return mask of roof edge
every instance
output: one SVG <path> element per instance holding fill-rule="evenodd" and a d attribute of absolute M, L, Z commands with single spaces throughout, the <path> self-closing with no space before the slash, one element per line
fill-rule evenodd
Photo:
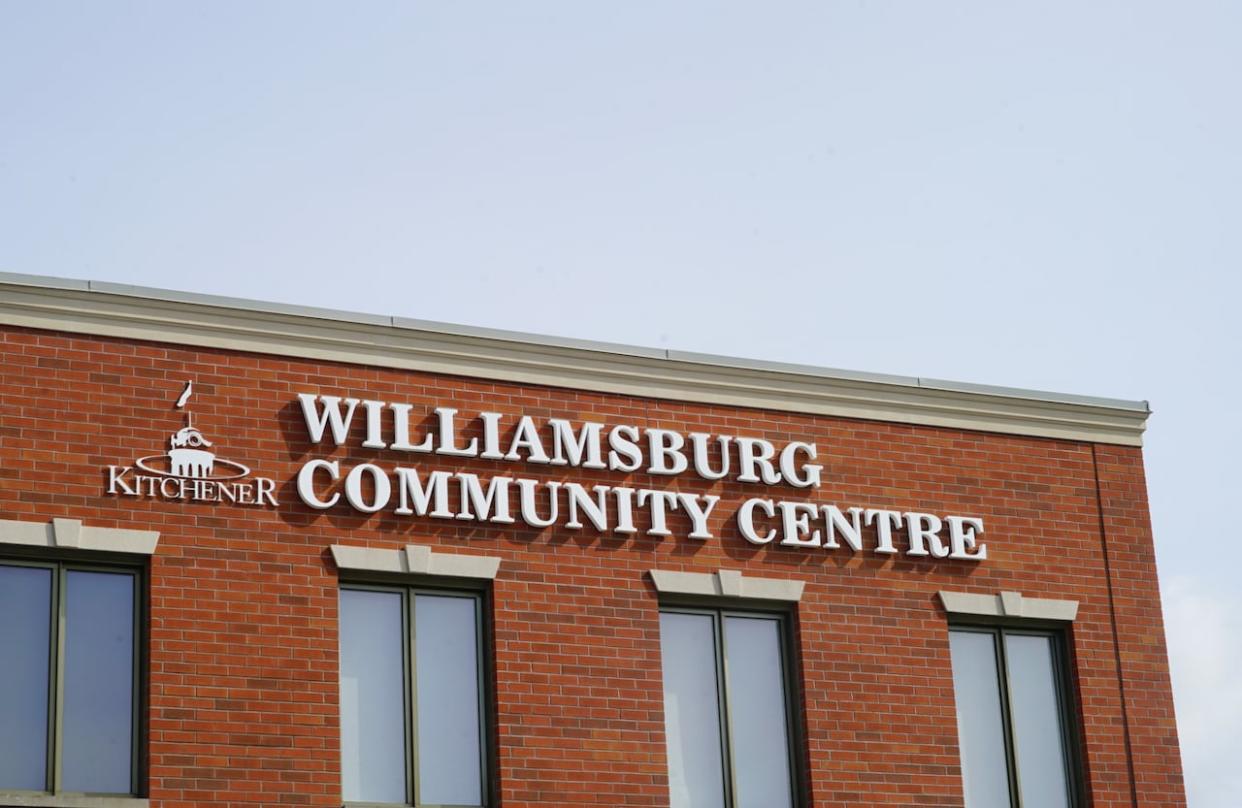
<path fill-rule="evenodd" d="M 1146 402 L 1082 396 L 921 378 L 860 372 L 575 339 L 99 282 L 0 272 L 0 324 L 387 367 L 658 398 L 1123 445 L 1140 446 L 1150 408 Z"/>

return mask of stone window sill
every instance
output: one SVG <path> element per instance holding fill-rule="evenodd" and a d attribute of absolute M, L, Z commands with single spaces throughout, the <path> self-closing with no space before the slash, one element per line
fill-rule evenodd
<path fill-rule="evenodd" d="M 145 798 L 110 796 L 86 796 L 34 794 L 18 795 L 8 795 L 0 793 L 0 806 L 7 808 L 149 808 L 149 800 Z"/>

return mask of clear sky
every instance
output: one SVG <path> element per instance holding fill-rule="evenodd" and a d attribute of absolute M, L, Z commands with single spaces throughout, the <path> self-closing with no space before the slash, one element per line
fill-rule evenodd
<path fill-rule="evenodd" d="M 1242 740 L 1242 594 L 1237 582 L 1242 329 L 1237 312 L 1242 285 L 1242 3 L 1221 2 L 912 2 L 755 0 L 456 2 L 76 3 L 0 1 L 0 270 L 119 282 L 783 361 L 1152 401 L 1146 458 L 1189 791 L 1196 808 L 1236 808 L 1242 780 L 1235 749 Z"/>

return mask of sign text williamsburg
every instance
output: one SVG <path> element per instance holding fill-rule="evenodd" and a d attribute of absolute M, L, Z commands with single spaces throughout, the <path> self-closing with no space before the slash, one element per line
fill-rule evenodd
<path fill-rule="evenodd" d="M 692 474 L 704 480 L 812 488 L 820 486 L 822 466 L 814 463 L 819 451 L 814 443 L 792 441 L 779 448 L 766 439 L 678 431 L 549 418 L 540 423 L 528 415 L 506 424 L 498 412 L 479 412 L 474 436 L 464 441 L 462 432 L 467 423 L 454 408 L 435 408 L 432 428 L 417 436 L 410 424 L 425 417 L 410 404 L 302 393 L 297 396 L 311 442 L 344 445 L 356 417 L 365 421 L 364 448 L 392 452 L 395 459 L 431 455 L 664 476 Z M 522 522 L 537 529 L 559 524 L 578 531 L 588 523 L 599 533 L 636 534 L 635 512 L 646 511 L 649 536 L 669 536 L 668 514 L 680 510 L 690 521 L 689 539 L 712 540 L 709 522 L 720 496 L 658 489 L 494 476 L 486 480 L 475 474 L 396 463 L 386 468 L 368 461 L 344 470 L 338 460 L 311 459 L 297 472 L 296 487 L 301 502 L 320 511 L 343 506 L 367 514 L 390 508 L 394 514 L 499 524 Z M 751 544 L 833 549 L 846 545 L 854 552 L 864 551 L 864 528 L 874 526 L 874 538 L 866 549 L 873 553 L 974 561 L 987 559 L 981 518 L 838 505 L 755 497 L 744 500 L 734 515 L 740 534 Z"/>

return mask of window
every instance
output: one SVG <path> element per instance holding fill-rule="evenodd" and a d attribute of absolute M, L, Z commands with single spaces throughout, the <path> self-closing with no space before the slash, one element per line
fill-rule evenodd
<path fill-rule="evenodd" d="M 793 755 L 787 617 L 781 613 L 665 607 L 660 614 L 661 645 L 671 808 L 792 808 L 798 803 Z"/>
<path fill-rule="evenodd" d="M 1073 747 L 1063 636 L 1056 632 L 1003 628 L 958 626 L 949 631 L 966 808 L 1075 808 L 1078 803 Z"/>
<path fill-rule="evenodd" d="M 343 799 L 347 802 L 428 806 L 486 806 L 486 785 L 481 595 L 405 587 L 348 585 L 340 593 L 340 696 Z"/>
<path fill-rule="evenodd" d="M 0 792 L 12 793 L 132 796 L 138 791 L 139 637 L 140 575 L 135 568 L 0 559 L 0 648 L 5 649 L 0 671 Z"/>

